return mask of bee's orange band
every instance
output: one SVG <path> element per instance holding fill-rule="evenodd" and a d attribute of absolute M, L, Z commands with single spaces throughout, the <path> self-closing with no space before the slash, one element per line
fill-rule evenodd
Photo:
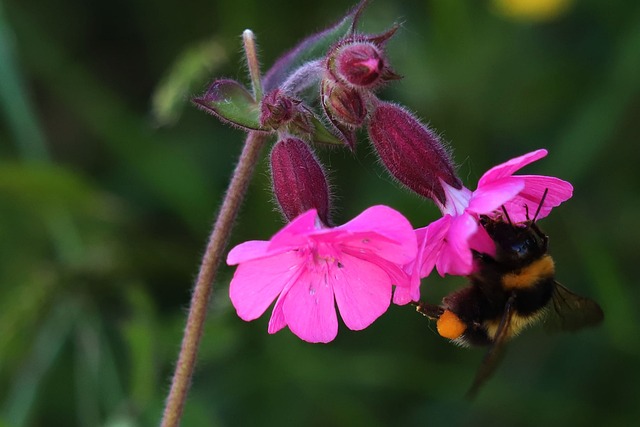
<path fill-rule="evenodd" d="M 439 318 L 437 322 L 437 331 L 442 337 L 447 338 L 452 340 L 458 338 L 465 332 L 466 326 L 458 316 L 449 310 L 445 310 Z"/>
<path fill-rule="evenodd" d="M 516 289 L 529 288 L 533 287 L 541 280 L 553 277 L 555 271 L 553 259 L 548 255 L 546 255 L 541 258 L 524 267 L 515 273 L 505 274 L 502 279 L 503 287 L 508 290 Z"/>

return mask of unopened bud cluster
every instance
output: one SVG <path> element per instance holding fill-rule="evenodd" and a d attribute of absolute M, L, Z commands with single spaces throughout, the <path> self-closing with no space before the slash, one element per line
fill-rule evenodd
<path fill-rule="evenodd" d="M 432 199 L 440 206 L 446 203 L 445 185 L 459 190 L 462 186 L 449 154 L 437 135 L 400 106 L 380 100 L 375 92 L 386 83 L 400 78 L 390 66 L 385 53 L 385 46 L 397 30 L 397 25 L 378 35 L 357 34 L 354 28 L 360 12 L 356 10 L 346 18 L 354 20 L 346 36 L 339 37 L 344 20 L 329 29 L 311 36 L 278 60 L 263 78 L 265 93 L 263 99 L 252 100 L 250 95 L 239 83 L 226 81 L 196 101 L 201 107 L 241 127 L 276 134 L 278 140 L 271 153 L 271 171 L 275 197 L 285 217 L 290 220 L 310 209 L 316 209 L 322 222 L 329 223 L 330 199 L 326 175 L 312 148 L 313 143 L 341 145 L 355 151 L 357 130 L 365 129 L 382 164 L 396 180 L 421 196 Z M 326 46 L 324 56 L 309 60 L 309 52 L 318 50 L 320 46 Z M 238 109 L 227 108 L 232 101 L 237 101 Z"/>
<path fill-rule="evenodd" d="M 384 53 L 384 46 L 398 28 L 394 27 L 381 35 L 373 36 L 355 35 L 344 39 L 335 45 L 328 53 L 324 62 L 324 73 L 321 84 L 321 103 L 326 117 L 351 149 L 355 149 L 356 141 L 356 130 L 364 126 L 372 109 L 377 101 L 374 91 L 387 82 L 400 77 L 391 69 Z"/>
<path fill-rule="evenodd" d="M 312 109 L 296 96 L 298 86 L 306 87 L 310 78 L 318 78 L 320 89 L 320 103 L 325 120 L 331 124 L 333 131 L 343 143 L 353 150 L 356 144 L 356 130 L 370 123 L 370 113 L 376 110 L 379 102 L 373 91 L 389 80 L 400 78 L 391 69 L 384 54 L 384 44 L 396 31 L 396 27 L 379 36 L 352 36 L 344 38 L 330 48 L 324 59 L 317 62 L 317 77 L 309 72 L 314 65 L 305 64 L 279 87 L 270 91 L 261 102 L 260 125 L 278 132 L 280 139 L 271 153 L 271 165 L 273 189 L 280 208 L 286 218 L 291 220 L 308 209 L 317 209 L 320 218 L 325 224 L 329 224 L 330 200 L 327 181 L 323 169 L 308 144 L 314 129 L 311 120 L 313 116 Z"/>

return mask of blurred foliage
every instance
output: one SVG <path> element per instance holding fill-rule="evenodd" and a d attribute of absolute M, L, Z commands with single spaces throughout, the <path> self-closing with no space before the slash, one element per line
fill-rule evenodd
<path fill-rule="evenodd" d="M 331 0 L 296 6 L 284 1 L 113 1 L 109 2 L 2 0 L 0 12 L 0 426 L 150 426 L 158 423 L 182 332 L 192 281 L 218 204 L 244 137 L 188 104 L 189 95 L 201 93 L 215 75 L 247 81 L 239 47 L 241 31 L 249 27 L 257 34 L 264 65 L 270 63 L 298 39 L 336 20 L 354 2 Z M 375 0 L 364 16 L 364 28 L 382 32 L 396 16 L 404 26 L 388 47 L 392 64 L 405 78 L 385 89 L 382 96 L 405 104 L 444 135 L 454 149 L 462 177 L 470 186 L 488 167 L 534 148 L 548 147 L 550 156 L 527 170 L 566 178 L 575 185 L 575 197 L 540 225 L 549 233 L 560 282 L 601 302 L 607 316 L 603 327 L 573 335 L 548 336 L 535 328 L 513 342 L 501 368 L 473 404 L 461 399 L 484 352 L 456 348 L 437 336 L 432 325 L 408 307 L 394 307 L 365 331 L 354 333 L 342 327 L 336 342 L 323 346 L 304 343 L 285 330 L 271 337 L 266 332 L 267 316 L 249 324 L 237 319 L 225 293 L 232 270 L 224 267 L 218 277 L 197 370 L 182 425 L 449 425 L 454 426 L 631 425 L 640 418 L 640 342 L 637 275 L 640 162 L 640 3 L 629 0 L 544 1 Z M 347 220 L 371 204 L 384 203 L 403 211 L 417 228 L 436 217 L 436 208 L 399 189 L 386 177 L 363 139 L 356 156 L 335 150 L 320 153 L 331 174 L 339 207 L 336 220 Z M 261 164 L 231 243 L 269 237 L 282 225 L 270 201 L 267 167 Z M 435 300 L 465 282 L 462 278 L 424 280 L 424 295 Z"/>
<path fill-rule="evenodd" d="M 185 102 L 196 88 L 192 86 L 204 79 L 209 78 L 212 72 L 222 63 L 226 62 L 227 58 L 224 49 L 214 40 L 207 40 L 185 50 L 178 58 L 153 93 L 152 101 L 152 112 L 157 125 L 173 125 L 179 119 L 185 106 Z"/>

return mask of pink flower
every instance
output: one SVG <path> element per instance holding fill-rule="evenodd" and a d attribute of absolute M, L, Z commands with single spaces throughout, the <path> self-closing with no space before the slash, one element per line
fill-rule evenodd
<path fill-rule="evenodd" d="M 390 304 L 393 286 L 409 287 L 410 278 L 402 266 L 414 261 L 417 250 L 416 237 L 411 225 L 401 214 L 386 206 L 373 206 L 344 225 L 333 228 L 326 227 L 321 223 L 315 210 L 307 211 L 288 224 L 269 241 L 251 241 L 240 244 L 231 250 L 226 261 L 230 265 L 238 265 L 230 286 L 230 298 L 240 318 L 247 321 L 257 319 L 276 300 L 268 328 L 268 333 L 274 333 L 286 326 L 301 339 L 310 342 L 329 342 L 335 338 L 338 328 L 336 305 L 346 326 L 354 331 L 364 329 L 385 312 Z"/>
<path fill-rule="evenodd" d="M 475 191 L 466 188 L 456 189 L 441 181 L 446 197 L 446 204 L 438 204 L 443 214 L 442 218 L 421 229 L 415 231 L 421 247 L 418 257 L 420 278 L 428 276 L 435 266 L 439 274 L 468 275 L 472 272 L 473 264 L 472 250 L 491 255 L 495 253 L 494 243 L 478 222 L 481 215 L 493 217 L 501 214 L 501 207 L 504 206 L 512 222 L 517 223 L 532 219 L 542 200 L 543 193 L 548 192 L 538 214 L 537 219 L 547 216 L 551 210 L 572 196 L 573 188 L 570 183 L 554 177 L 534 175 L 512 175 L 519 169 L 547 155 L 547 150 L 541 149 L 510 160 L 491 169 L 482 176 Z"/>

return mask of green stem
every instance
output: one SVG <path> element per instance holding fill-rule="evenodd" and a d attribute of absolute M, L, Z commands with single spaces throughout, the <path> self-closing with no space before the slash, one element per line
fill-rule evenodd
<path fill-rule="evenodd" d="M 208 305 L 212 291 L 212 285 L 240 206 L 244 197 L 267 134 L 252 132 L 248 136 L 217 218 L 206 249 L 195 285 L 181 348 L 165 409 L 161 427 L 175 427 L 179 425 L 194 369 L 206 317 Z"/>

